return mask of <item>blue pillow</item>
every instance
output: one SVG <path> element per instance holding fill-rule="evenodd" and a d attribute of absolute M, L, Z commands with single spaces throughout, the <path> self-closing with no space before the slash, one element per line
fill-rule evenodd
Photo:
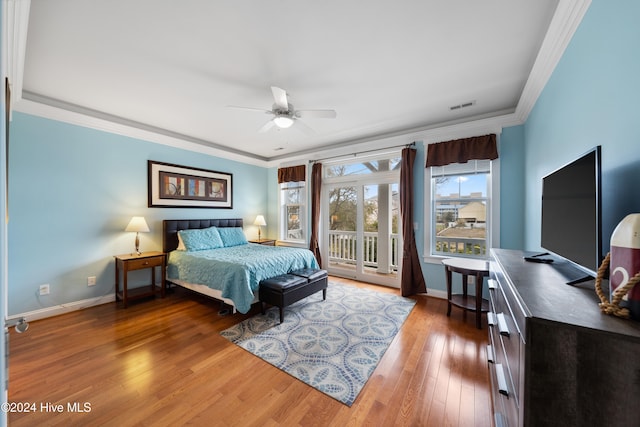
<path fill-rule="evenodd" d="M 187 251 L 197 251 L 224 247 L 224 245 L 218 230 L 215 226 L 203 229 L 199 229 L 181 230 L 177 232 Z"/>
<path fill-rule="evenodd" d="M 225 247 L 237 246 L 238 245 L 249 244 L 245 236 L 241 227 L 224 227 L 218 229 L 220 236 Z"/>

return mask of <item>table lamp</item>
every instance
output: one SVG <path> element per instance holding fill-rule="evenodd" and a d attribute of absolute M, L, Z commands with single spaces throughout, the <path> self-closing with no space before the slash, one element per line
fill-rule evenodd
<path fill-rule="evenodd" d="M 135 250 L 138 255 L 142 254 L 139 249 L 139 232 L 149 232 L 150 230 L 144 218 L 140 216 L 134 216 L 129 223 L 125 229 L 126 232 L 136 232 L 135 245 Z"/>
<path fill-rule="evenodd" d="M 256 220 L 255 218 L 254 225 L 258 225 L 258 241 L 262 240 L 261 239 L 261 226 L 266 226 L 266 222 L 264 216 L 262 215 L 257 215 Z"/>

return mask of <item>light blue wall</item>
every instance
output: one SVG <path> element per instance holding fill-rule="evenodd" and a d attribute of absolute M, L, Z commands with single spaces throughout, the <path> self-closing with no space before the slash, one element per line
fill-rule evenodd
<path fill-rule="evenodd" d="M 614 1 L 594 0 L 525 124 L 525 169 L 526 173 L 525 246 L 531 250 L 540 250 L 540 222 L 541 178 L 545 175 L 597 145 L 602 145 L 603 223 L 604 250 L 608 252 L 610 235 L 618 222 L 628 213 L 640 212 L 640 109 L 640 26 L 637 21 L 640 14 L 640 3 L 636 0 L 618 0 Z"/>
<path fill-rule="evenodd" d="M 524 126 L 516 126 L 503 129 L 500 139 L 500 201 L 500 247 L 507 249 L 522 249 L 524 245 L 524 207 L 525 203 L 524 192 L 525 185 L 524 172 L 524 152 L 525 148 L 524 133 Z"/>
<path fill-rule="evenodd" d="M 237 162 L 19 113 L 14 113 L 11 125 L 9 224 L 9 314 L 22 313 L 75 301 L 112 294 L 114 290 L 114 268 L 113 255 L 132 252 L 135 234 L 123 232 L 132 215 L 143 215 L 151 228 L 151 233 L 141 233 L 141 250 L 161 250 L 162 220 L 176 218 L 220 218 L 241 217 L 246 221 L 248 238 L 255 238 L 252 223 L 257 213 L 266 211 L 268 188 L 267 169 Z M 201 209 L 147 208 L 147 159 L 233 173 L 233 209 Z M 149 271 L 136 271 L 131 277 L 134 283 L 148 281 Z M 50 283 L 52 293 L 48 296 L 37 296 L 39 284 Z M 97 276 L 97 287 L 87 287 L 87 276 Z"/>

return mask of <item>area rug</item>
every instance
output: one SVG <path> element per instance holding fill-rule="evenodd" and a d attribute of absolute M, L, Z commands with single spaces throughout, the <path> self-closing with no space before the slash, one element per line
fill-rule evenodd
<path fill-rule="evenodd" d="M 373 291 L 352 286 L 329 283 L 326 302 L 322 300 L 321 291 L 285 308 L 285 318 L 283 324 L 279 324 L 279 311 L 277 307 L 270 307 L 265 315 L 259 314 L 221 332 L 222 336 L 278 368 L 346 405 L 351 406 L 414 306 L 415 301 L 398 295 Z"/>

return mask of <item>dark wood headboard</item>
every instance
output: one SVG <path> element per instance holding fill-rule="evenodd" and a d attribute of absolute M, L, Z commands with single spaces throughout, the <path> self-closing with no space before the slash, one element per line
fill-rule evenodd
<path fill-rule="evenodd" d="M 194 229 L 201 229 L 214 226 L 219 227 L 243 227 L 243 219 L 185 219 L 183 220 L 163 220 L 163 252 L 167 253 L 174 250 L 178 247 L 178 236 L 177 234 L 179 230 Z"/>

